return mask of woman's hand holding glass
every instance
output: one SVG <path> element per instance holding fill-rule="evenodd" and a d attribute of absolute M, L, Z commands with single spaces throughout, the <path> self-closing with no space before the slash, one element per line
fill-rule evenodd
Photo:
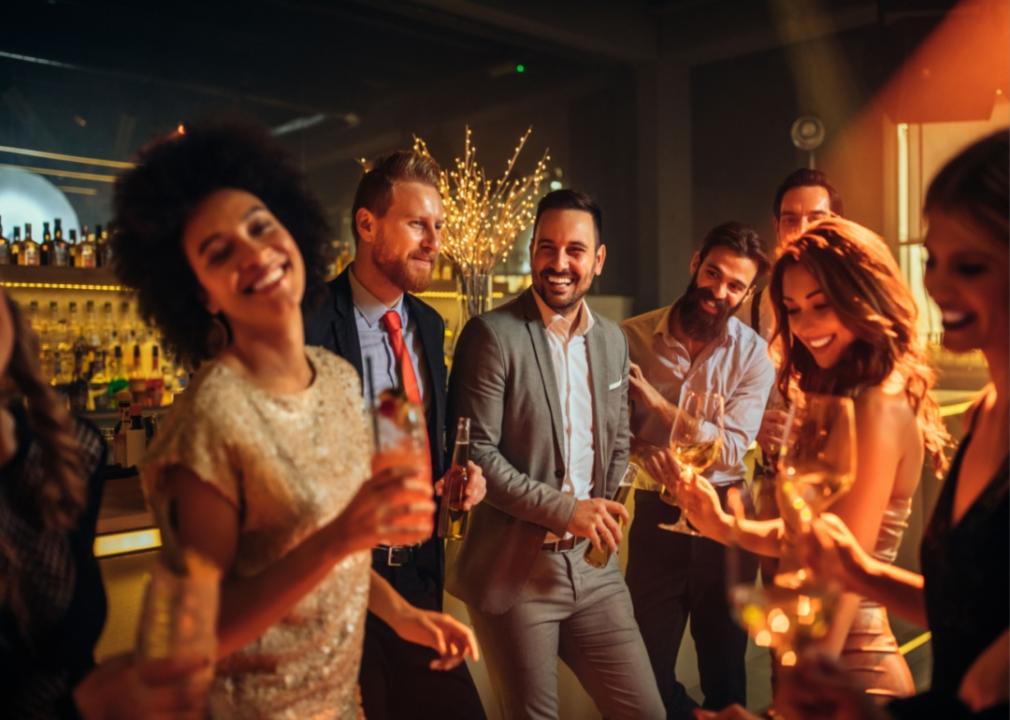
<path fill-rule="evenodd" d="M 673 448 L 655 450 L 642 458 L 650 475 L 661 482 L 687 516 L 690 523 L 701 535 L 726 543 L 734 519 L 722 509 L 719 497 L 714 487 L 705 477 L 696 474 L 690 467 L 684 467 L 677 462 Z"/>
<path fill-rule="evenodd" d="M 334 521 L 334 527 L 346 552 L 354 552 L 382 545 L 410 545 L 426 540 L 433 532 L 435 507 L 431 484 L 418 475 L 416 468 L 405 466 L 391 466 L 380 471 L 363 484 L 346 508 Z"/>

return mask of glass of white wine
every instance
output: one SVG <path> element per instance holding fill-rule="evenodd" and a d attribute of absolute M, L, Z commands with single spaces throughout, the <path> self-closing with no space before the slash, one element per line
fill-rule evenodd
<path fill-rule="evenodd" d="M 779 506 L 785 525 L 785 542 L 780 569 L 774 581 L 782 587 L 800 587 L 811 583 L 811 573 L 797 558 L 794 550 L 796 535 L 807 531 L 811 521 L 851 488 L 856 475 L 856 437 L 853 400 L 846 397 L 811 394 L 798 394 L 790 409 L 790 417 L 778 464 L 777 493 Z"/>
<path fill-rule="evenodd" d="M 724 401 L 720 394 L 689 390 L 684 392 L 674 420 L 670 438 L 670 446 L 677 463 L 693 477 L 701 474 L 717 460 L 722 448 Z M 692 535 L 700 535 L 689 523 L 685 513 L 682 508 L 676 523 L 659 523 L 660 529 Z M 676 497 L 664 486 L 660 494 L 662 500 L 671 505 L 677 505 Z"/>

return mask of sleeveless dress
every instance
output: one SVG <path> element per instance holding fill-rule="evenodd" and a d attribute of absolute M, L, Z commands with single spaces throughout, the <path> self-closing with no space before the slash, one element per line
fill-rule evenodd
<path fill-rule="evenodd" d="M 878 603 L 862 598 L 845 641 L 840 658 L 841 663 L 867 694 L 885 699 L 907 696 L 915 692 L 914 682 L 907 664 L 899 650 L 897 642 L 890 627 L 886 608 Z M 911 510 L 911 499 L 891 497 L 884 512 L 873 553 L 877 560 L 892 564 L 896 558 Z"/>
<path fill-rule="evenodd" d="M 963 677 L 976 658 L 1007 628 L 1010 617 L 1010 497 L 1010 458 L 1004 458 L 1002 465 L 955 526 L 951 522 L 955 493 L 964 452 L 970 439 L 969 434 L 962 442 L 943 487 L 921 545 L 921 560 L 927 616 L 932 635 L 933 661 L 931 692 L 956 695 Z"/>
<path fill-rule="evenodd" d="M 305 352 L 315 372 L 313 383 L 300 393 L 274 394 L 260 389 L 222 363 L 212 361 L 204 365 L 160 429 L 146 457 L 141 479 L 152 503 L 165 502 L 157 483 L 161 470 L 176 464 L 187 468 L 239 510 L 240 526 L 233 576 L 253 577 L 343 511 L 369 473 L 372 442 L 365 418 L 359 379 L 353 367 L 327 350 L 309 347 Z M 357 683 L 370 581 L 370 553 L 365 551 L 346 557 L 282 619 L 254 641 L 218 663 L 210 697 L 211 718 L 263 718 L 293 720 L 362 717 Z"/>

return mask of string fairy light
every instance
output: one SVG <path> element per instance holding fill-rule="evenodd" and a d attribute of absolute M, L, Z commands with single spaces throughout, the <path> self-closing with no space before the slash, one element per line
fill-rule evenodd
<path fill-rule="evenodd" d="M 464 155 L 455 158 L 451 168 L 442 170 L 438 181 L 445 212 L 445 222 L 442 239 L 442 251 L 452 264 L 460 280 L 470 316 L 486 310 L 489 297 L 488 279 L 496 265 L 506 259 L 519 235 L 533 220 L 541 186 L 546 176 L 550 155 L 547 149 L 529 175 L 516 175 L 515 170 L 517 160 L 532 132 L 532 126 L 521 136 L 500 177 L 490 178 L 476 160 L 477 148 L 473 143 L 471 128 L 466 126 Z M 415 134 L 413 150 L 432 159 L 425 141 Z"/>

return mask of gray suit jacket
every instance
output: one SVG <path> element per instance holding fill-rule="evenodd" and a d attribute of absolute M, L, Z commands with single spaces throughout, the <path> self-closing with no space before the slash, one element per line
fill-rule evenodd
<path fill-rule="evenodd" d="M 450 543 L 446 590 L 485 613 L 500 614 L 509 610 L 526 581 L 548 531 L 563 536 L 577 501 L 560 490 L 564 475 L 562 422 L 559 397 L 545 328 L 531 289 L 512 301 L 469 321 L 457 340 L 450 380 L 450 411 L 453 418 L 471 417 L 471 459 L 482 468 L 487 484 L 487 498 L 472 510 L 467 533 L 462 543 Z M 594 441 L 593 497 L 612 498 L 626 468 L 629 450 L 628 389 L 628 351 L 625 337 L 617 325 L 594 313 L 595 323 L 585 338 L 592 382 Z"/>

